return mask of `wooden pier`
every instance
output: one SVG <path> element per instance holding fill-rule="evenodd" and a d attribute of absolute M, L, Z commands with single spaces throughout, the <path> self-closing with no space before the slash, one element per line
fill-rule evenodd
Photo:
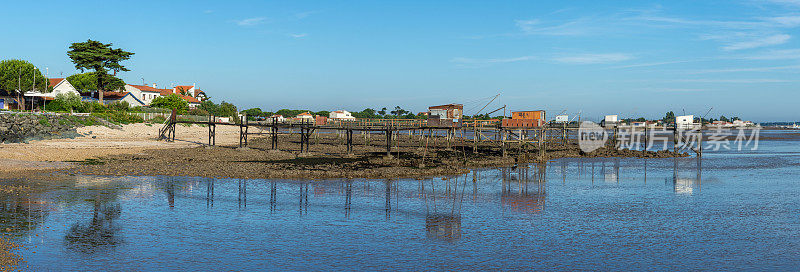
<path fill-rule="evenodd" d="M 498 149 L 504 157 L 508 155 L 508 148 L 515 147 L 521 154 L 536 150 L 539 159 L 545 159 L 549 147 L 576 144 L 579 136 L 577 127 L 569 127 L 565 124 L 550 124 L 540 127 L 504 127 L 498 122 L 476 120 L 464 121 L 458 126 L 429 126 L 425 120 L 411 120 L 379 119 L 350 121 L 330 120 L 323 124 L 317 124 L 314 119 L 291 122 L 263 121 L 248 121 L 246 116 L 236 123 L 218 122 L 215 116 L 209 116 L 208 121 L 178 120 L 174 112 L 160 130 L 159 140 L 174 141 L 176 137 L 176 124 L 206 125 L 208 129 L 208 146 L 216 146 L 216 126 L 239 126 L 239 148 L 245 148 L 248 144 L 248 136 L 255 135 L 270 137 L 271 149 L 280 150 L 278 138 L 281 135 L 299 135 L 300 153 L 310 152 L 312 136 L 322 133 L 334 133 L 338 136 L 343 136 L 348 155 L 353 153 L 355 134 L 361 134 L 364 138 L 363 145 L 370 145 L 372 137 L 376 134 L 385 139 L 384 143 L 387 156 L 391 155 L 393 147 L 399 137 L 406 135 L 411 139 L 418 141 L 421 147 L 451 149 L 456 142 L 462 147 L 471 145 L 474 153 L 478 152 L 480 146 L 492 146 Z M 613 148 L 619 133 L 619 128 L 614 127 L 609 132 L 609 141 Z M 683 138 L 675 129 L 673 150 L 686 149 L 676 144 Z M 696 148 L 687 147 L 699 155 L 702 153 L 701 143 Z M 250 127 L 257 128 L 260 132 L 251 132 Z"/>

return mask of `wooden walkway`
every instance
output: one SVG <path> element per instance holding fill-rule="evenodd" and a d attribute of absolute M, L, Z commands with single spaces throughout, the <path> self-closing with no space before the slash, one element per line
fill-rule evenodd
<path fill-rule="evenodd" d="M 298 122 L 256 121 L 247 121 L 246 115 L 239 123 L 216 122 L 215 116 L 209 116 L 208 121 L 177 120 L 174 112 L 160 130 L 159 140 L 174 141 L 176 136 L 176 124 L 189 124 L 206 125 L 208 129 L 208 146 L 216 145 L 216 126 L 239 126 L 239 147 L 247 147 L 249 135 L 265 135 L 270 137 L 272 149 L 278 149 L 278 135 L 287 135 L 298 134 L 300 139 L 300 153 L 309 152 L 312 135 L 325 131 L 344 135 L 348 154 L 353 152 L 354 133 L 358 132 L 368 138 L 377 133 L 385 137 L 385 144 L 387 155 L 391 154 L 393 142 L 403 133 L 411 137 L 419 137 L 420 141 L 435 138 L 442 139 L 449 149 L 456 141 L 466 146 L 471 142 L 473 152 L 477 152 L 480 144 L 485 143 L 498 146 L 505 157 L 510 144 L 515 144 L 522 150 L 532 147 L 539 151 L 539 158 L 544 158 L 548 144 L 561 144 L 565 145 L 578 140 L 578 128 L 562 125 L 538 127 L 501 127 L 499 122 L 475 121 L 465 121 L 458 127 L 438 127 L 428 126 L 426 120 L 396 120 L 392 119 L 374 120 L 342 121 L 336 120 L 322 124 L 317 124 L 312 120 Z M 618 127 L 610 131 L 611 146 L 616 142 L 619 132 Z M 694 150 L 699 156 L 702 152 L 701 143 Z M 681 137 L 676 131 L 673 138 L 676 144 Z M 249 132 L 250 127 L 259 128 L 261 132 Z M 674 150 L 678 151 L 678 145 L 674 144 Z M 365 144 L 370 145 L 368 139 Z"/>

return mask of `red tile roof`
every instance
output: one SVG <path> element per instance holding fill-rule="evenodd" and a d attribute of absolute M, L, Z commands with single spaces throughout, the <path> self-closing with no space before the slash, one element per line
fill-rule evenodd
<path fill-rule="evenodd" d="M 103 92 L 104 99 L 113 100 L 121 99 L 128 95 L 130 93 L 128 92 L 111 92 L 105 91 L 107 92 Z"/>
<path fill-rule="evenodd" d="M 128 84 L 131 86 L 142 91 L 155 92 L 161 92 L 161 89 L 157 89 L 149 86 L 141 85 L 136 85 Z"/>
<path fill-rule="evenodd" d="M 187 86 L 183 85 L 185 86 L 175 86 L 174 91 L 175 89 L 175 93 L 180 93 L 180 90 L 188 91 L 189 90 L 195 87 L 193 86 Z"/>
<path fill-rule="evenodd" d="M 59 83 L 65 79 L 63 78 L 50 78 L 49 81 L 49 87 L 53 87 L 57 85 Z"/>

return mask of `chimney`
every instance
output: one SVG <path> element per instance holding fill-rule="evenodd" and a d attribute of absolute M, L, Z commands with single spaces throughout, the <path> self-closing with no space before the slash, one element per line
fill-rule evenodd
<path fill-rule="evenodd" d="M 155 83 L 154 82 L 152 87 L 154 88 L 157 88 L 157 84 Z"/>

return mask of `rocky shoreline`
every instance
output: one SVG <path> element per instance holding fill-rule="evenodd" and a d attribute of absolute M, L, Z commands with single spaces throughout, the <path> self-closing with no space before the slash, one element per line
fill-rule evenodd
<path fill-rule="evenodd" d="M 2 113 L 0 116 L 0 143 L 15 143 L 26 142 L 34 140 L 40 140 L 64 138 L 73 138 L 81 136 L 76 132 L 76 128 L 82 126 L 86 122 L 86 118 L 94 118 L 92 117 L 85 117 L 37 114 L 9 113 Z"/>

